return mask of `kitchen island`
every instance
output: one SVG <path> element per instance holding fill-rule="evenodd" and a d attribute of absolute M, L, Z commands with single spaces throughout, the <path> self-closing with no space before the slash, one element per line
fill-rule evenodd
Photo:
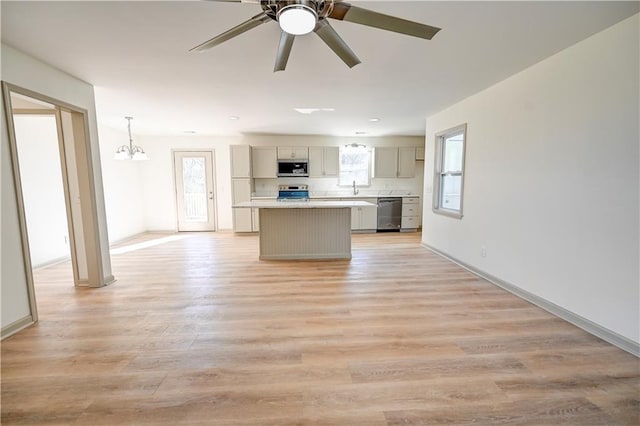
<path fill-rule="evenodd" d="M 376 205 L 363 201 L 292 201 L 260 200 L 239 203 L 232 208 L 258 208 L 260 225 L 260 259 L 271 260 L 312 259 L 351 259 L 351 207 L 372 207 Z"/>

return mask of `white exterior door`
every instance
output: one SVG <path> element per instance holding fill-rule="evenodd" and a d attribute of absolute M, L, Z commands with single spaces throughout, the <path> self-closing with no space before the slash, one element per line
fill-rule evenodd
<path fill-rule="evenodd" d="M 174 163 L 176 187 L 176 197 L 178 224 L 178 231 L 215 231 L 215 207 L 214 186 L 213 151 L 175 151 L 174 156 Z"/>

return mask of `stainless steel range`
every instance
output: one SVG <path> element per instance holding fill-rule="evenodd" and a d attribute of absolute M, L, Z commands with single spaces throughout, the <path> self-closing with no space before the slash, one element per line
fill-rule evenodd
<path fill-rule="evenodd" d="M 298 184 L 296 185 L 279 185 L 278 197 L 277 200 L 280 201 L 309 201 L 309 194 L 308 185 L 304 184 Z"/>

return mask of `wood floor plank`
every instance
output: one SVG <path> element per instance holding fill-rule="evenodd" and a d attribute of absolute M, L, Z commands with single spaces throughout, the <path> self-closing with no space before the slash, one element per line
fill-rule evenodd
<path fill-rule="evenodd" d="M 276 383 L 282 388 L 303 390 L 313 386 L 332 384 L 352 384 L 350 371 L 347 365 L 335 364 L 328 365 L 310 365 L 306 364 L 290 365 L 278 365 L 217 368 L 194 370 L 180 370 L 173 372 L 169 372 L 158 390 L 159 393 L 167 393 L 204 392 L 210 389 L 220 388 L 231 389 L 251 387 L 269 387 Z"/>
<path fill-rule="evenodd" d="M 354 234 L 351 261 L 259 261 L 257 235 L 237 236 L 230 233 L 146 234 L 117 246 L 111 257 L 116 283 L 101 289 L 74 288 L 69 262 L 35 270 L 39 322 L 2 342 L 1 424 L 6 425 L 297 425 L 504 424 L 637 425 L 640 407 L 640 365 L 639 360 L 483 280 L 420 246 L 420 234 Z"/>
<path fill-rule="evenodd" d="M 640 425 L 640 400 L 636 391 L 635 396 L 627 389 L 618 389 L 614 391 L 607 389 L 606 393 L 588 393 L 587 399 L 592 403 L 602 408 L 615 423 L 622 425 Z"/>
<path fill-rule="evenodd" d="M 423 358 L 395 359 L 388 361 L 358 362 L 350 364 L 350 369 L 354 383 L 383 382 L 408 381 L 430 380 L 434 378 L 453 377 L 461 378 L 470 377 L 489 377 L 495 381 L 499 376 L 528 375 L 528 372 L 522 363 L 515 357 L 510 355 L 472 356 L 459 356 L 444 356 L 437 358 Z"/>
<path fill-rule="evenodd" d="M 313 414 L 326 412 L 341 413 L 353 413 L 379 410 L 383 412 L 403 410 L 417 410 L 427 407 L 462 407 L 472 402 L 506 401 L 506 395 L 489 379 L 480 379 L 472 378 L 463 381 L 444 379 L 430 380 L 426 383 L 421 383 L 417 381 L 405 382 L 386 382 L 364 383 L 323 387 L 308 390 L 304 395 L 305 400 L 305 414 Z"/>
<path fill-rule="evenodd" d="M 303 398 L 300 392 L 283 392 L 277 389 L 248 389 L 223 390 L 213 389 L 202 392 L 173 393 L 146 398 L 122 398 L 115 396 L 109 396 L 93 402 L 83 413 L 82 422 L 86 424 L 151 424 L 178 424 L 183 423 L 215 424 L 216 421 L 226 419 L 244 419 L 248 422 L 256 422 L 263 418 L 271 418 L 280 416 L 288 418 L 296 418 L 302 415 Z"/>
<path fill-rule="evenodd" d="M 536 426 L 541 425 L 572 425 L 589 426 L 614 425 L 615 421 L 600 408 L 584 398 L 554 399 L 528 399 L 504 402 L 488 405 L 470 404 L 458 407 L 443 407 L 436 409 L 430 409 L 395 411 L 389 411 L 385 413 L 389 425 L 486 425 L 500 425 L 511 424 Z"/>

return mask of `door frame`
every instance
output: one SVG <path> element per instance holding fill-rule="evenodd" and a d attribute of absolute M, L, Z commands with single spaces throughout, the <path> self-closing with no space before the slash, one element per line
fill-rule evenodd
<path fill-rule="evenodd" d="M 70 244 L 70 252 L 75 287 L 101 287 L 116 281 L 112 274 L 105 278 L 98 222 L 98 216 L 95 190 L 93 186 L 95 182 L 90 141 L 88 111 L 84 109 L 33 91 L 2 81 L 2 90 L 13 177 L 23 261 L 29 306 L 29 315 L 1 328 L 1 338 L 5 338 L 38 321 L 38 315 L 28 235 L 15 129 L 13 117 L 14 111 L 11 98 L 13 93 L 52 105 L 56 120 L 61 165 Z M 74 214 L 69 179 L 71 173 L 75 174 L 80 182 L 76 195 L 82 210 L 81 214 Z M 84 265 L 86 278 L 79 275 L 79 261 Z M 62 114 L 67 115 L 67 131 L 65 134 Z M 73 150 L 73 155 L 69 157 L 68 152 Z M 24 113 L 24 109 L 17 112 Z"/>
<path fill-rule="evenodd" d="M 202 149 L 192 148 L 190 149 L 172 149 L 171 151 L 173 175 L 176 215 L 176 230 L 179 232 L 216 232 L 218 229 L 218 221 L 216 179 L 216 163 L 215 150 L 211 149 Z M 211 154 L 211 174 L 212 184 L 211 191 L 213 198 L 212 207 L 213 221 L 212 225 L 213 229 L 204 231 L 182 231 L 180 230 L 178 194 L 178 186 L 177 169 L 176 156 L 181 153 L 206 153 Z"/>

